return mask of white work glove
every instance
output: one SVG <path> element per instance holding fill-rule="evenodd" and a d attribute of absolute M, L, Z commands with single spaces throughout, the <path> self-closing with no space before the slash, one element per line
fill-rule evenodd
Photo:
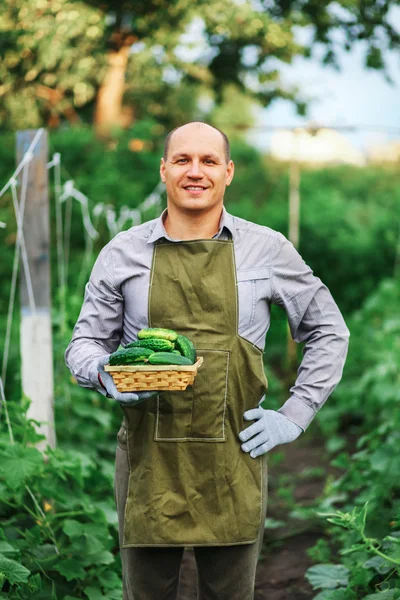
<path fill-rule="evenodd" d="M 109 363 L 110 354 L 101 357 L 97 364 L 97 369 L 100 376 L 100 382 L 106 390 L 107 396 L 116 400 L 123 406 L 132 406 L 144 400 L 155 396 L 159 392 L 155 391 L 122 392 L 118 391 L 110 373 L 106 372 L 103 366 Z"/>
<path fill-rule="evenodd" d="M 302 428 L 291 421 L 285 415 L 273 410 L 267 410 L 259 407 L 245 412 L 243 416 L 244 420 L 255 420 L 257 421 L 239 433 L 239 439 L 245 443 L 240 446 L 244 452 L 250 452 L 250 457 L 255 458 L 269 451 L 277 445 L 287 443 L 295 440 L 303 432 Z"/>

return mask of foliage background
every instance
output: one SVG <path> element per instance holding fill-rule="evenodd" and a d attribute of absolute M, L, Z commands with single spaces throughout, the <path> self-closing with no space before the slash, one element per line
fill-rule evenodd
<path fill-rule="evenodd" d="M 398 425 L 394 407 L 399 401 L 399 283 L 395 273 L 400 198 L 398 169 L 358 168 L 343 165 L 322 169 L 304 168 L 301 182 L 302 206 L 299 251 L 317 275 L 328 285 L 351 331 L 351 343 L 343 379 L 308 431 L 308 435 L 323 436 L 332 456 L 332 463 L 344 471 L 338 481 L 327 481 L 323 498 L 316 499 L 315 506 L 305 510 L 302 518 L 315 520 L 316 511 L 349 511 L 370 502 L 369 536 L 382 540 L 395 530 L 399 521 L 399 498 L 397 464 Z M 55 250 L 52 254 L 53 320 L 56 418 L 58 449 L 49 452 L 45 463 L 32 445 L 37 436 L 24 414 L 29 399 L 21 397 L 19 370 L 18 315 L 14 316 L 10 369 L 6 390 L 15 443 L 11 445 L 5 423 L 0 437 L 0 511 L 3 527 L 0 531 L 0 569 L 3 573 L 3 598 L 120 598 L 121 576 L 113 492 L 113 464 L 116 438 L 121 414 L 114 402 L 76 385 L 64 365 L 63 354 L 80 310 L 83 294 L 80 272 L 85 245 L 81 214 L 77 202 L 74 208 L 67 300 L 67 332 L 60 333 Z M 51 151 L 62 152 L 63 180 L 73 176 L 76 186 L 89 197 L 91 212 L 99 201 L 113 206 L 117 212 L 124 206 L 137 207 L 158 183 L 158 165 L 163 143 L 151 119 L 121 133 L 108 146 L 98 140 L 90 127 L 51 133 Z M 226 205 L 230 212 L 288 234 L 288 166 L 261 155 L 238 138 L 231 145 L 236 167 L 235 184 L 227 190 Z M 265 350 L 265 366 L 270 385 L 268 405 L 276 408 L 284 402 L 296 375 L 285 362 L 287 327 L 284 311 L 272 306 L 272 321 Z M 389 573 L 390 563 L 374 560 L 371 550 L 365 547 L 343 559 L 330 553 L 331 565 L 347 568 L 346 596 L 331 596 L 353 598 L 368 592 Z M 0 219 L 8 224 L 2 232 L 3 254 L 0 264 L 3 286 L 1 318 L 4 330 L 16 228 L 8 193 L 0 201 Z M 3 136 L 0 181 L 5 181 L 13 169 L 14 135 Z M 326 524 L 332 542 L 347 550 L 357 544 L 357 533 Z M 98 221 L 100 236 L 93 249 L 91 261 L 111 236 L 104 221 Z M 388 557 L 398 558 L 395 542 L 386 541 Z M 144 142 L 141 152 L 131 152 L 130 142 L 133 138 Z M 357 440 L 357 453 L 350 454 L 348 438 Z M 396 570 L 389 581 L 397 589 Z M 332 574 L 324 573 L 322 581 L 329 582 Z M 52 227 L 52 251 L 56 241 Z M 362 568 L 363 578 L 354 574 Z M 344 594 L 341 584 L 335 592 Z M 54 202 L 51 209 L 54 224 Z"/>
<path fill-rule="evenodd" d="M 399 48 L 400 36 L 387 21 L 391 2 L 326 1 L 294 0 L 259 2 L 224 0 L 191 4 L 184 0 L 98 2 L 63 0 L 4 0 L 0 21 L 0 188 L 15 169 L 15 130 L 45 126 L 50 131 L 50 153 L 61 152 L 62 181 L 71 180 L 89 199 L 89 208 L 100 234 L 84 263 L 85 242 L 81 211 L 76 201 L 72 206 L 71 246 L 68 271 L 66 329 L 62 328 L 60 313 L 61 292 L 57 280 L 54 191 L 52 184 L 51 226 L 52 316 L 55 385 L 54 396 L 58 447 L 43 457 L 35 447 L 38 437 L 25 412 L 30 401 L 21 392 L 18 309 L 14 314 L 8 372 L 0 424 L 0 598 L 41 600 L 114 599 L 121 598 L 121 570 L 113 492 L 114 453 L 121 412 L 114 402 L 78 386 L 66 369 L 63 356 L 82 303 L 85 282 L 98 251 L 111 237 L 103 215 L 96 220 L 93 212 L 100 203 L 111 207 L 117 212 L 138 207 L 159 183 L 158 168 L 165 132 L 190 119 L 206 120 L 228 132 L 236 165 L 235 183 L 227 191 L 225 205 L 231 213 L 288 234 L 288 166 L 260 153 L 244 142 L 244 131 L 254 123 L 254 107 L 271 105 L 277 97 L 291 100 L 302 115 L 307 109 L 305 90 L 287 87 L 281 79 L 280 65 L 318 53 L 324 65 L 336 66 L 338 42 L 348 50 L 361 39 L 366 43 L 365 66 L 385 72 L 385 50 Z M 308 439 L 323 441 L 334 465 L 342 474 L 337 478 L 326 477 L 324 491 L 310 507 L 293 506 L 293 513 L 311 527 L 319 523 L 322 537 L 310 552 L 315 564 L 306 574 L 318 600 L 400 599 L 400 546 L 399 433 L 400 285 L 400 175 L 399 164 L 389 167 L 303 166 L 301 178 L 300 254 L 331 291 L 351 331 L 350 347 L 342 381 L 307 431 Z M 270 385 L 267 406 L 277 409 L 285 400 L 296 375 L 286 358 L 287 328 L 285 313 L 274 305 L 265 351 L 265 367 Z M 10 193 L 0 197 L 1 253 L 0 329 L 5 332 L 16 229 Z M 295 31 L 312 29 L 311 44 L 299 44 Z M 279 467 L 279 450 L 270 459 Z M 142 216 L 147 220 L 157 216 L 151 210 Z M 302 355 L 301 345 L 297 347 L 298 364 Z"/>

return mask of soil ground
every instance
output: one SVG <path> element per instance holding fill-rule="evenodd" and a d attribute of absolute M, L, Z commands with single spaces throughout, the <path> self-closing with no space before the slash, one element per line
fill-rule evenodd
<path fill-rule="evenodd" d="M 254 600 L 311 600 L 318 592 L 313 590 L 304 576 L 307 569 L 313 564 L 306 551 L 323 535 L 321 529 L 311 522 L 308 526 L 304 521 L 291 519 L 288 514 L 293 508 L 282 497 L 282 476 L 288 487 L 292 489 L 296 507 L 300 506 L 305 507 L 313 503 L 322 491 L 328 473 L 339 473 L 329 465 L 330 458 L 325 449 L 323 443 L 306 436 L 294 443 L 280 446 L 272 450 L 269 462 L 269 489 L 267 518 L 286 522 L 283 527 L 265 530 L 263 546 L 257 569 Z M 181 571 L 179 600 L 196 600 L 197 572 L 194 555 L 191 549 L 185 549 Z M 272 455 L 278 452 L 284 456 L 282 462 L 276 464 Z M 315 472 L 305 477 L 304 469 L 317 468 Z"/>

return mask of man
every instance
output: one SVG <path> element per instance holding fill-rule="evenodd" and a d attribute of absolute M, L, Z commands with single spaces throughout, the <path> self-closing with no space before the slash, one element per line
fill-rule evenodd
<path fill-rule="evenodd" d="M 167 193 L 167 208 L 160 217 L 117 235 L 100 253 L 87 285 L 83 307 L 65 356 L 67 364 L 79 383 L 118 400 L 125 414 L 118 436 L 115 488 L 123 569 L 124 600 L 174 600 L 177 596 L 180 565 L 184 547 L 193 547 L 197 563 L 200 600 L 251 600 L 254 596 L 255 569 L 261 546 L 267 502 L 267 452 L 275 446 L 295 440 L 307 427 L 340 380 L 347 353 L 349 333 L 340 312 L 326 286 L 312 272 L 289 241 L 281 233 L 230 215 L 223 206 L 225 188 L 233 181 L 234 165 L 229 155 L 229 142 L 222 132 L 202 122 L 190 122 L 172 131 L 167 138 L 159 172 Z M 159 392 L 118 393 L 105 367 L 111 352 L 135 339 L 139 330 L 145 327 L 169 327 L 189 337 L 204 360 L 193 385 L 183 392 Z M 263 364 L 263 352 L 272 302 L 285 307 L 294 341 L 306 343 L 303 358 L 291 396 L 278 411 L 261 409 L 267 386 Z"/>

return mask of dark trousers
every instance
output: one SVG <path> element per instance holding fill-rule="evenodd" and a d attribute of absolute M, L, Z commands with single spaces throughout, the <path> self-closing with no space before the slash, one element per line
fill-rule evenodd
<path fill-rule="evenodd" d="M 198 571 L 198 600 L 253 600 L 257 562 L 261 550 L 264 528 L 261 527 L 257 543 L 229 546 L 193 547 Z M 132 547 L 121 550 L 123 577 L 123 600 L 174 600 L 178 599 L 180 568 L 184 547 Z M 127 451 L 121 447 L 116 447 L 115 494 L 119 524 L 120 547 L 122 544 L 122 532 L 124 509 L 128 490 L 129 468 Z M 267 481 L 265 481 L 264 489 L 263 524 L 265 519 L 267 504 Z"/>

